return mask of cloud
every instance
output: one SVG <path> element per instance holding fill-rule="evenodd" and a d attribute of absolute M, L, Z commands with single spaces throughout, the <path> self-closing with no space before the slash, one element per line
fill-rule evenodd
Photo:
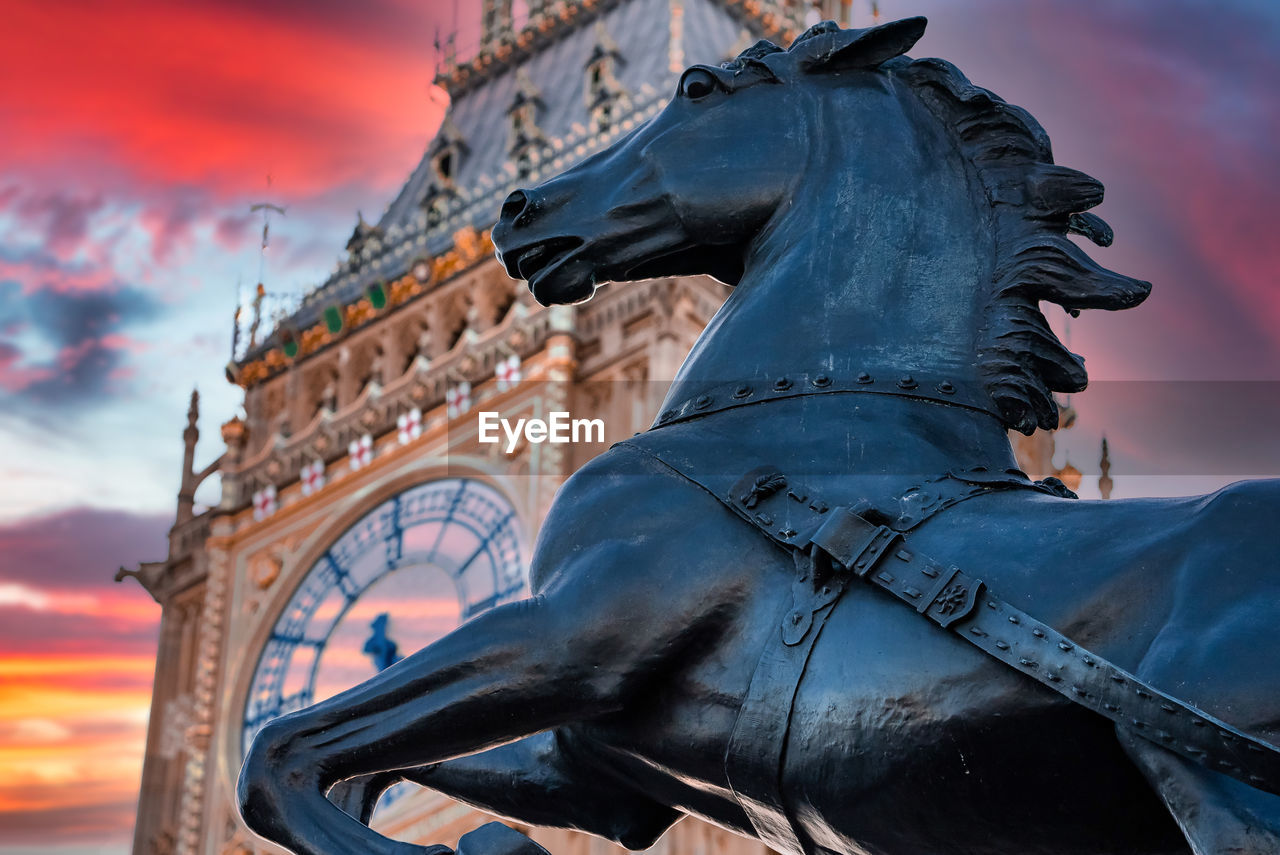
<path fill-rule="evenodd" d="M 177 184 L 203 187 L 222 199 L 259 191 L 268 172 L 285 193 L 306 197 L 343 180 L 390 188 L 419 155 L 431 125 L 429 45 L 445 8 L 390 2 L 352 5 L 336 3 L 168 3 L 134 0 L 108 5 L 77 1 L 54 8 L 26 3 L 8 11 L 4 36 L 0 34 L 0 78 L 24 80 L 22 87 L 8 87 L 0 107 L 0 125 L 6 128 L 6 161 L 53 184 L 79 177 L 118 195 Z M 58 63 L 48 63 L 49 47 L 57 45 Z"/>
<path fill-rule="evenodd" d="M 1070 347 L 1088 357 L 1091 376 L 1097 379 L 1278 379 L 1280 371 L 1280 247 L 1267 235 L 1280 194 L 1280 93 L 1272 83 L 1280 73 L 1280 6 L 1251 2 L 1203 4 L 1198 2 L 1077 4 L 989 0 L 976 6 L 921 0 L 932 23 L 917 52 L 951 59 L 976 83 L 1033 112 L 1052 138 L 1056 162 L 1088 172 L 1107 184 L 1107 201 L 1096 210 L 1116 228 L 1116 246 L 1089 251 L 1104 266 L 1154 282 L 1152 297 L 1136 310 L 1118 313 L 1088 312 L 1072 325 Z"/>
<path fill-rule="evenodd" d="M 51 677 L 58 669 L 57 655 L 80 655 L 148 657 L 154 649 L 159 606 L 133 582 L 115 583 L 115 569 L 166 555 L 166 532 L 172 521 L 168 514 L 142 515 L 119 511 L 77 508 L 50 515 L 0 525 L 0 659 L 38 655 L 42 658 L 35 676 Z M 73 664 L 70 673 L 80 680 L 115 680 L 113 670 L 85 674 Z M 131 678 L 135 688 L 148 682 L 148 670 Z M 11 658 L 5 667 L 11 678 L 19 674 Z"/>
<path fill-rule="evenodd" d="M 18 200 L 14 212 L 29 224 L 34 224 L 43 228 L 46 248 L 61 259 L 73 256 L 88 236 L 90 218 L 104 207 L 105 199 L 100 193 L 89 196 L 77 196 L 55 192 L 41 195 L 29 195 Z"/>
<path fill-rule="evenodd" d="M 218 218 L 215 229 L 215 238 L 222 247 L 229 251 L 237 251 L 244 247 L 252 230 L 252 217 L 247 213 L 241 214 L 228 214 Z"/>
<path fill-rule="evenodd" d="M 127 331 L 158 316 L 160 307 L 152 293 L 116 283 L 93 289 L 24 288 L 19 279 L 0 280 L 0 327 L 8 332 L 0 334 L 0 364 L 9 368 L 0 384 L 13 405 L 40 408 L 73 404 L 80 406 L 102 403 L 122 390 L 117 372 L 128 354 L 137 352 L 144 346 Z M 16 275 L 37 276 L 42 266 L 37 262 Z"/>
<path fill-rule="evenodd" d="M 34 365 L 26 364 L 22 350 L 8 341 L 0 340 L 0 390 L 11 393 L 20 392 L 30 386 L 48 381 L 54 374 L 54 368 L 50 365 Z M 0 335 L 10 335 L 21 329 L 21 324 L 15 321 L 1 331 Z"/>
<path fill-rule="evenodd" d="M 167 531 L 173 520 L 169 514 L 140 515 L 121 511 L 80 507 L 50 515 L 0 525 L 0 586 L 19 585 L 27 588 L 64 593 L 82 593 L 95 590 L 117 590 L 111 580 L 116 568 L 162 557 L 167 551 Z"/>
<path fill-rule="evenodd" d="M 96 844 L 91 851 L 96 855 L 105 851 L 101 846 L 126 843 L 130 836 L 136 809 L 136 794 L 132 799 L 122 793 L 105 802 L 88 803 L 77 797 L 71 804 L 40 808 L 25 807 L 33 800 L 54 802 L 70 788 L 81 785 L 77 783 L 46 785 L 25 782 L 19 786 L 0 787 L 0 807 L 6 803 L 14 805 L 8 810 L 0 809 L 0 838 L 11 844 L 28 846 L 25 853 L 42 852 L 53 843 L 81 842 Z"/>
<path fill-rule="evenodd" d="M 48 847 L 81 842 L 104 844 L 128 841 L 133 822 L 144 746 L 160 608 L 138 585 L 111 582 L 115 566 L 164 555 L 168 517 L 79 508 L 52 515 L 0 525 L 0 837 L 8 845 Z"/>
<path fill-rule="evenodd" d="M 121 284 L 113 271 L 79 262 L 63 262 L 48 253 L 36 250 L 9 255 L 0 251 L 0 284 L 7 282 L 20 284 L 23 295 L 42 290 L 60 292 L 95 291 L 117 287 Z M 0 304 L 1 310 L 7 302 L 15 306 L 17 295 L 9 294 Z"/>

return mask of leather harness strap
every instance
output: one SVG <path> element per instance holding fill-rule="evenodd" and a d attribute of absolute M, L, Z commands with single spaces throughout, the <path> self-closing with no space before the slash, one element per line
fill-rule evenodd
<path fill-rule="evenodd" d="M 777 852 L 811 852 L 783 804 L 780 777 L 794 699 L 810 655 L 838 595 L 830 597 L 809 614 L 812 619 L 804 625 L 806 631 L 788 643 L 767 643 L 758 661 L 731 734 L 725 757 L 726 778 L 740 806 L 749 819 L 759 838 Z M 785 635 L 788 625 L 785 615 L 792 611 L 790 603 L 778 617 Z M 809 557 L 796 552 L 798 566 L 809 561 Z M 798 572 L 796 579 L 803 578 L 804 572 Z"/>
<path fill-rule="evenodd" d="M 831 507 L 773 467 L 761 467 L 735 479 L 715 471 L 696 472 L 687 458 L 678 465 L 650 448 L 623 442 L 705 490 L 796 557 L 798 571 L 792 584 L 792 600 L 781 614 L 776 643 L 766 644 L 731 738 L 725 764 L 729 782 L 761 839 L 779 851 L 808 852 L 781 801 L 781 763 L 794 697 L 810 653 L 835 602 L 854 579 L 867 582 L 1001 662 L 1071 700 L 1169 750 L 1270 793 L 1280 795 L 1280 748 L 1247 734 L 1159 690 L 1001 599 L 978 577 L 918 552 L 906 542 L 903 532 L 956 501 L 943 502 L 913 519 L 880 526 L 849 507 Z"/>

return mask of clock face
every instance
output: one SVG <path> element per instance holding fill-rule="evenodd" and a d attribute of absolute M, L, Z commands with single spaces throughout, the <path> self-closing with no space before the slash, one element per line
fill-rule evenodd
<path fill-rule="evenodd" d="M 375 675 L 381 669 L 427 645 L 478 612 L 527 595 L 526 553 L 516 512 L 498 491 L 477 480 L 452 478 L 419 485 L 384 502 L 344 532 L 307 571 L 277 621 L 259 659 L 244 710 L 242 753 L 266 721 L 332 696 Z"/>

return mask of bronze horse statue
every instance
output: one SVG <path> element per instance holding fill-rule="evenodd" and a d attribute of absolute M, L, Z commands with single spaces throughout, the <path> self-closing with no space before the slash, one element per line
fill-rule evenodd
<path fill-rule="evenodd" d="M 654 428 L 598 457 L 566 482 L 542 528 L 531 566 L 532 598 L 491 610 L 353 690 L 268 724 L 252 744 L 238 786 L 243 817 L 254 831 L 298 853 L 410 853 L 423 849 L 377 836 L 361 822 L 381 788 L 408 779 L 520 823 L 580 829 L 641 850 L 687 813 L 764 841 L 787 855 L 806 853 L 1280 853 L 1280 649 L 1279 482 L 1243 482 L 1201 498 L 1081 502 L 1058 484 L 1034 484 L 1016 471 L 1006 431 L 1056 427 L 1054 392 L 1085 388 L 1083 361 L 1062 347 L 1039 310 L 1046 301 L 1070 311 L 1134 307 L 1150 285 L 1100 268 L 1067 235 L 1109 244 L 1110 228 L 1087 210 L 1102 200 L 1099 182 L 1053 163 L 1047 136 L 1028 113 L 973 85 L 948 62 L 905 57 L 926 23 L 919 17 L 858 31 L 820 23 L 785 50 L 763 41 L 722 67 L 690 67 L 665 111 L 611 147 L 541 186 L 509 196 L 494 233 L 503 263 L 546 305 L 586 300 L 598 282 L 703 273 L 735 289 L 685 361 Z M 372 782 L 353 816 L 334 806 L 353 781 Z M 469 846 L 490 854 L 511 844 L 492 835 Z"/>

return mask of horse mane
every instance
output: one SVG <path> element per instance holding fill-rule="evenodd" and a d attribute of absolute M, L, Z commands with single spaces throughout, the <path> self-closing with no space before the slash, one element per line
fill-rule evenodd
<path fill-rule="evenodd" d="M 1054 164 L 1048 135 L 1030 113 L 971 83 L 953 64 L 939 59 L 895 56 L 863 65 L 901 80 L 952 133 L 962 155 L 971 165 L 985 191 L 993 211 L 995 261 L 988 302 L 983 312 L 976 353 L 981 382 L 1007 427 L 1029 435 L 1037 428 L 1052 429 L 1058 427 L 1058 408 L 1053 392 L 1081 392 L 1088 383 L 1083 358 L 1067 350 L 1052 330 L 1038 304 L 1047 299 L 1076 317 L 1082 309 L 1120 310 L 1136 306 L 1149 295 L 1151 284 L 1102 268 L 1066 236 L 1079 233 L 1101 247 L 1110 245 L 1114 233 L 1101 218 L 1085 212 L 1103 200 L 1103 184 L 1082 172 Z M 798 37 L 786 52 L 795 53 L 811 39 L 842 31 L 834 22 L 822 22 Z M 783 49 L 764 41 L 747 49 L 735 63 L 758 61 Z M 852 44 L 872 42 L 876 41 L 858 35 Z M 884 30 L 906 23 L 883 24 Z"/>
<path fill-rule="evenodd" d="M 983 383 L 1007 426 L 1025 434 L 1058 427 L 1058 408 L 1052 392 L 1082 392 L 1088 381 L 1083 358 L 1067 350 L 1051 329 L 1039 305 L 1042 299 L 1057 304 L 1075 317 L 1083 309 L 1123 310 L 1140 304 L 1150 294 L 1151 284 L 1105 269 L 1066 236 L 1076 232 L 1102 247 L 1112 243 L 1113 231 L 1100 217 L 1085 212 L 1103 200 L 1103 184 L 1082 172 L 1054 164 L 1048 135 L 1028 112 L 971 83 L 953 64 L 937 59 L 902 59 L 885 63 L 885 70 L 907 82 L 926 106 L 953 129 L 960 150 L 973 167 L 993 207 L 995 267 L 978 343 L 979 370 Z"/>

